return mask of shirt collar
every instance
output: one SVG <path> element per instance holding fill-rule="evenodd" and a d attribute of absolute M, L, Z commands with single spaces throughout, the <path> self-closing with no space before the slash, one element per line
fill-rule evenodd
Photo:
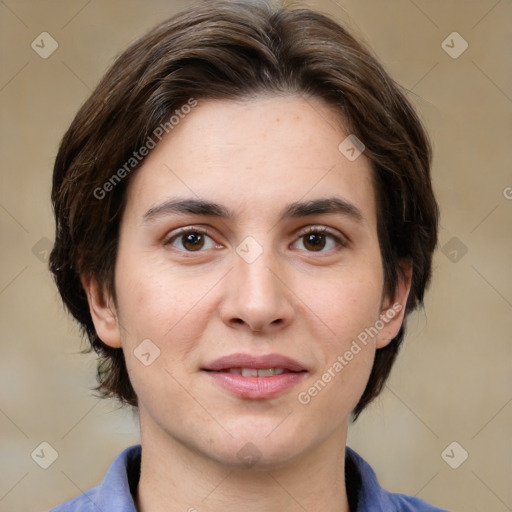
<path fill-rule="evenodd" d="M 91 500 L 101 510 L 108 510 L 112 512 L 137 512 L 133 498 L 140 478 L 141 454 L 141 445 L 135 445 L 124 450 L 113 462 L 100 485 L 96 488 L 97 494 Z M 347 446 L 345 462 L 345 478 L 350 510 L 354 512 L 368 512 L 372 510 L 392 510 L 392 503 L 387 492 L 380 487 L 375 473 L 369 464 L 353 450 Z M 90 491 L 84 494 L 88 497 Z"/>

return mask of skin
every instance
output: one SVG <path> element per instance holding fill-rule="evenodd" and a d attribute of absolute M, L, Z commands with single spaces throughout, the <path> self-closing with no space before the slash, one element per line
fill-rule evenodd
<path fill-rule="evenodd" d="M 386 345 L 398 332 L 403 319 L 404 308 L 307 404 L 299 403 L 298 394 L 313 385 L 363 330 L 371 326 L 396 302 L 405 305 L 410 286 L 410 269 L 404 267 L 406 278 L 398 284 L 395 297 L 383 296 L 383 271 L 377 235 L 376 211 L 370 163 L 364 154 L 351 162 L 337 148 L 348 135 L 334 111 L 320 99 L 285 96 L 252 98 L 246 101 L 203 101 L 174 128 L 150 154 L 128 184 L 126 209 L 122 218 L 115 281 L 117 302 L 92 278 L 83 278 L 98 336 L 108 345 L 123 348 L 131 381 L 139 399 L 142 451 L 142 470 L 135 503 L 140 511 L 239 511 L 304 511 L 349 511 L 344 480 L 344 457 L 349 415 L 365 389 L 376 350 Z M 237 352 L 255 354 L 281 353 L 298 361 L 309 371 L 297 386 L 273 398 L 258 400 L 237 397 L 213 383 L 200 369 L 216 358 Z M 169 199 L 179 197 L 213 201 L 233 210 L 233 218 L 225 219 L 201 215 L 167 213 L 144 221 L 144 214 Z M 360 220 L 336 212 L 283 220 L 279 212 L 290 203 L 336 196 L 360 210 Z M 146 367 L 133 352 L 145 338 L 159 348 L 160 356 Z M 235 250 L 250 235 L 264 252 L 249 264 Z M 259 460 L 249 468 L 236 454 L 250 441 L 257 449 Z M 308 241 L 304 228 L 326 228 L 347 243 L 339 246 L 331 235 L 316 234 L 317 250 Z M 209 235 L 189 242 L 176 231 L 187 226 L 207 230 Z"/>

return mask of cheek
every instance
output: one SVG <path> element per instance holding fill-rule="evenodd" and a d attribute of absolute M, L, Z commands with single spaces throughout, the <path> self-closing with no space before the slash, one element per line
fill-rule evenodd
<path fill-rule="evenodd" d="M 125 322 L 133 326 L 139 334 L 148 337 L 152 335 L 160 339 L 168 332 L 178 326 L 180 319 L 184 319 L 188 312 L 191 312 L 204 293 L 203 288 L 208 287 L 208 280 L 197 280 L 192 273 L 182 271 L 176 273 L 163 258 L 147 253 L 135 253 L 119 258 L 116 267 L 116 289 L 118 293 L 120 313 L 123 317 Z"/>
<path fill-rule="evenodd" d="M 332 418 L 334 424 L 341 418 L 348 416 L 356 405 L 365 389 L 373 364 L 375 353 L 375 339 L 370 334 L 370 329 L 379 318 L 380 306 L 380 289 L 373 286 L 372 281 L 368 280 L 363 283 L 350 283 L 346 281 L 342 286 L 332 286 L 327 289 L 329 300 L 317 303 L 323 322 L 327 325 L 330 335 L 314 337 L 320 341 L 318 348 L 321 353 L 322 366 L 317 369 L 307 388 L 301 388 L 303 394 L 299 396 L 299 402 L 306 405 L 310 403 L 316 411 L 336 411 Z"/>
<path fill-rule="evenodd" d="M 372 368 L 375 352 L 375 339 L 371 330 L 380 315 L 382 287 L 383 278 L 379 259 L 375 258 L 374 261 L 344 269 L 328 280 L 312 280 L 308 292 L 305 302 L 311 305 L 311 309 L 322 321 L 322 331 L 329 334 L 322 336 L 318 332 L 315 338 L 320 342 L 318 346 L 322 354 L 323 367 L 318 369 L 312 388 L 306 389 L 305 402 L 309 399 L 317 401 L 315 407 L 328 409 L 332 407 L 336 410 L 348 414 L 355 406 L 364 390 Z"/>
<path fill-rule="evenodd" d="M 308 286 L 302 288 L 308 290 L 304 302 L 311 304 L 311 308 L 323 322 L 330 334 L 325 341 L 331 349 L 341 350 L 367 328 L 373 325 L 379 317 L 381 307 L 382 287 L 382 272 L 378 263 L 358 270 L 346 268 L 327 279 L 315 280 L 308 281 Z"/>
<path fill-rule="evenodd" d="M 118 316 L 121 327 L 126 362 L 128 370 L 136 381 L 142 368 L 134 353 L 143 340 L 149 340 L 157 346 L 160 353 L 154 364 L 154 368 L 166 369 L 181 368 L 185 370 L 190 364 L 188 357 L 205 330 L 209 320 L 214 313 L 212 303 L 212 291 L 219 280 L 218 272 L 208 271 L 198 275 L 197 269 L 182 267 L 176 272 L 163 257 L 156 257 L 150 253 L 125 252 L 116 265 L 116 287 L 118 298 Z"/>
<path fill-rule="evenodd" d="M 359 346 L 360 352 L 352 355 L 351 361 L 347 360 L 347 351 L 341 353 L 325 368 L 323 372 L 300 397 L 303 401 L 308 400 L 315 409 L 332 415 L 332 421 L 335 425 L 340 419 L 347 418 L 357 404 L 365 389 L 372 367 L 374 351 L 371 347 Z"/>
<path fill-rule="evenodd" d="M 170 401 L 177 404 L 185 411 L 189 408 L 179 384 L 183 379 L 181 374 L 186 364 L 187 356 L 193 348 L 203 328 L 203 316 L 200 299 L 204 294 L 201 287 L 188 286 L 185 278 L 163 270 L 161 265 L 143 265 L 138 261 L 126 259 L 120 262 L 116 278 L 119 301 L 118 316 L 122 331 L 123 351 L 127 369 L 132 385 L 141 402 L 150 407 L 158 407 L 158 401 L 162 396 L 162 389 Z"/>

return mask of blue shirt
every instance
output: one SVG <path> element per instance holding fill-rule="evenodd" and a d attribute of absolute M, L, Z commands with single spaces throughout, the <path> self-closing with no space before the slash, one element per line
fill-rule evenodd
<path fill-rule="evenodd" d="M 137 512 L 133 498 L 135 494 L 140 476 L 141 446 L 136 445 L 124 450 L 113 462 L 100 485 L 89 490 L 77 497 L 54 508 L 49 512 L 98 512 L 98 510 L 112 512 Z M 346 446 L 346 456 L 345 469 L 347 493 L 351 512 L 447 512 L 449 511 L 432 506 L 417 498 L 401 494 L 389 493 L 380 487 L 373 469 L 352 449 Z"/>

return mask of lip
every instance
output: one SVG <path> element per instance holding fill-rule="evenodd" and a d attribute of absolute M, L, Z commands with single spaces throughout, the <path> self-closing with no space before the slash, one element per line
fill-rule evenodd
<path fill-rule="evenodd" d="M 236 396 L 246 399 L 263 399 L 275 397 L 297 385 L 309 372 L 298 362 L 285 356 L 277 354 L 270 354 L 258 356 L 238 353 L 217 359 L 201 369 L 204 374 L 219 386 Z M 278 375 L 262 377 L 244 377 L 240 375 L 229 373 L 225 370 L 232 368 L 240 368 L 263 369 L 276 367 L 285 369 L 289 371 Z"/>
<path fill-rule="evenodd" d="M 202 369 L 205 370 L 219 371 L 226 370 L 230 368 L 246 368 L 257 369 L 274 368 L 278 367 L 295 372 L 299 372 L 307 370 L 298 362 L 288 357 L 278 354 L 270 354 L 255 356 L 248 354 L 237 353 L 222 357 L 210 363 Z"/>

